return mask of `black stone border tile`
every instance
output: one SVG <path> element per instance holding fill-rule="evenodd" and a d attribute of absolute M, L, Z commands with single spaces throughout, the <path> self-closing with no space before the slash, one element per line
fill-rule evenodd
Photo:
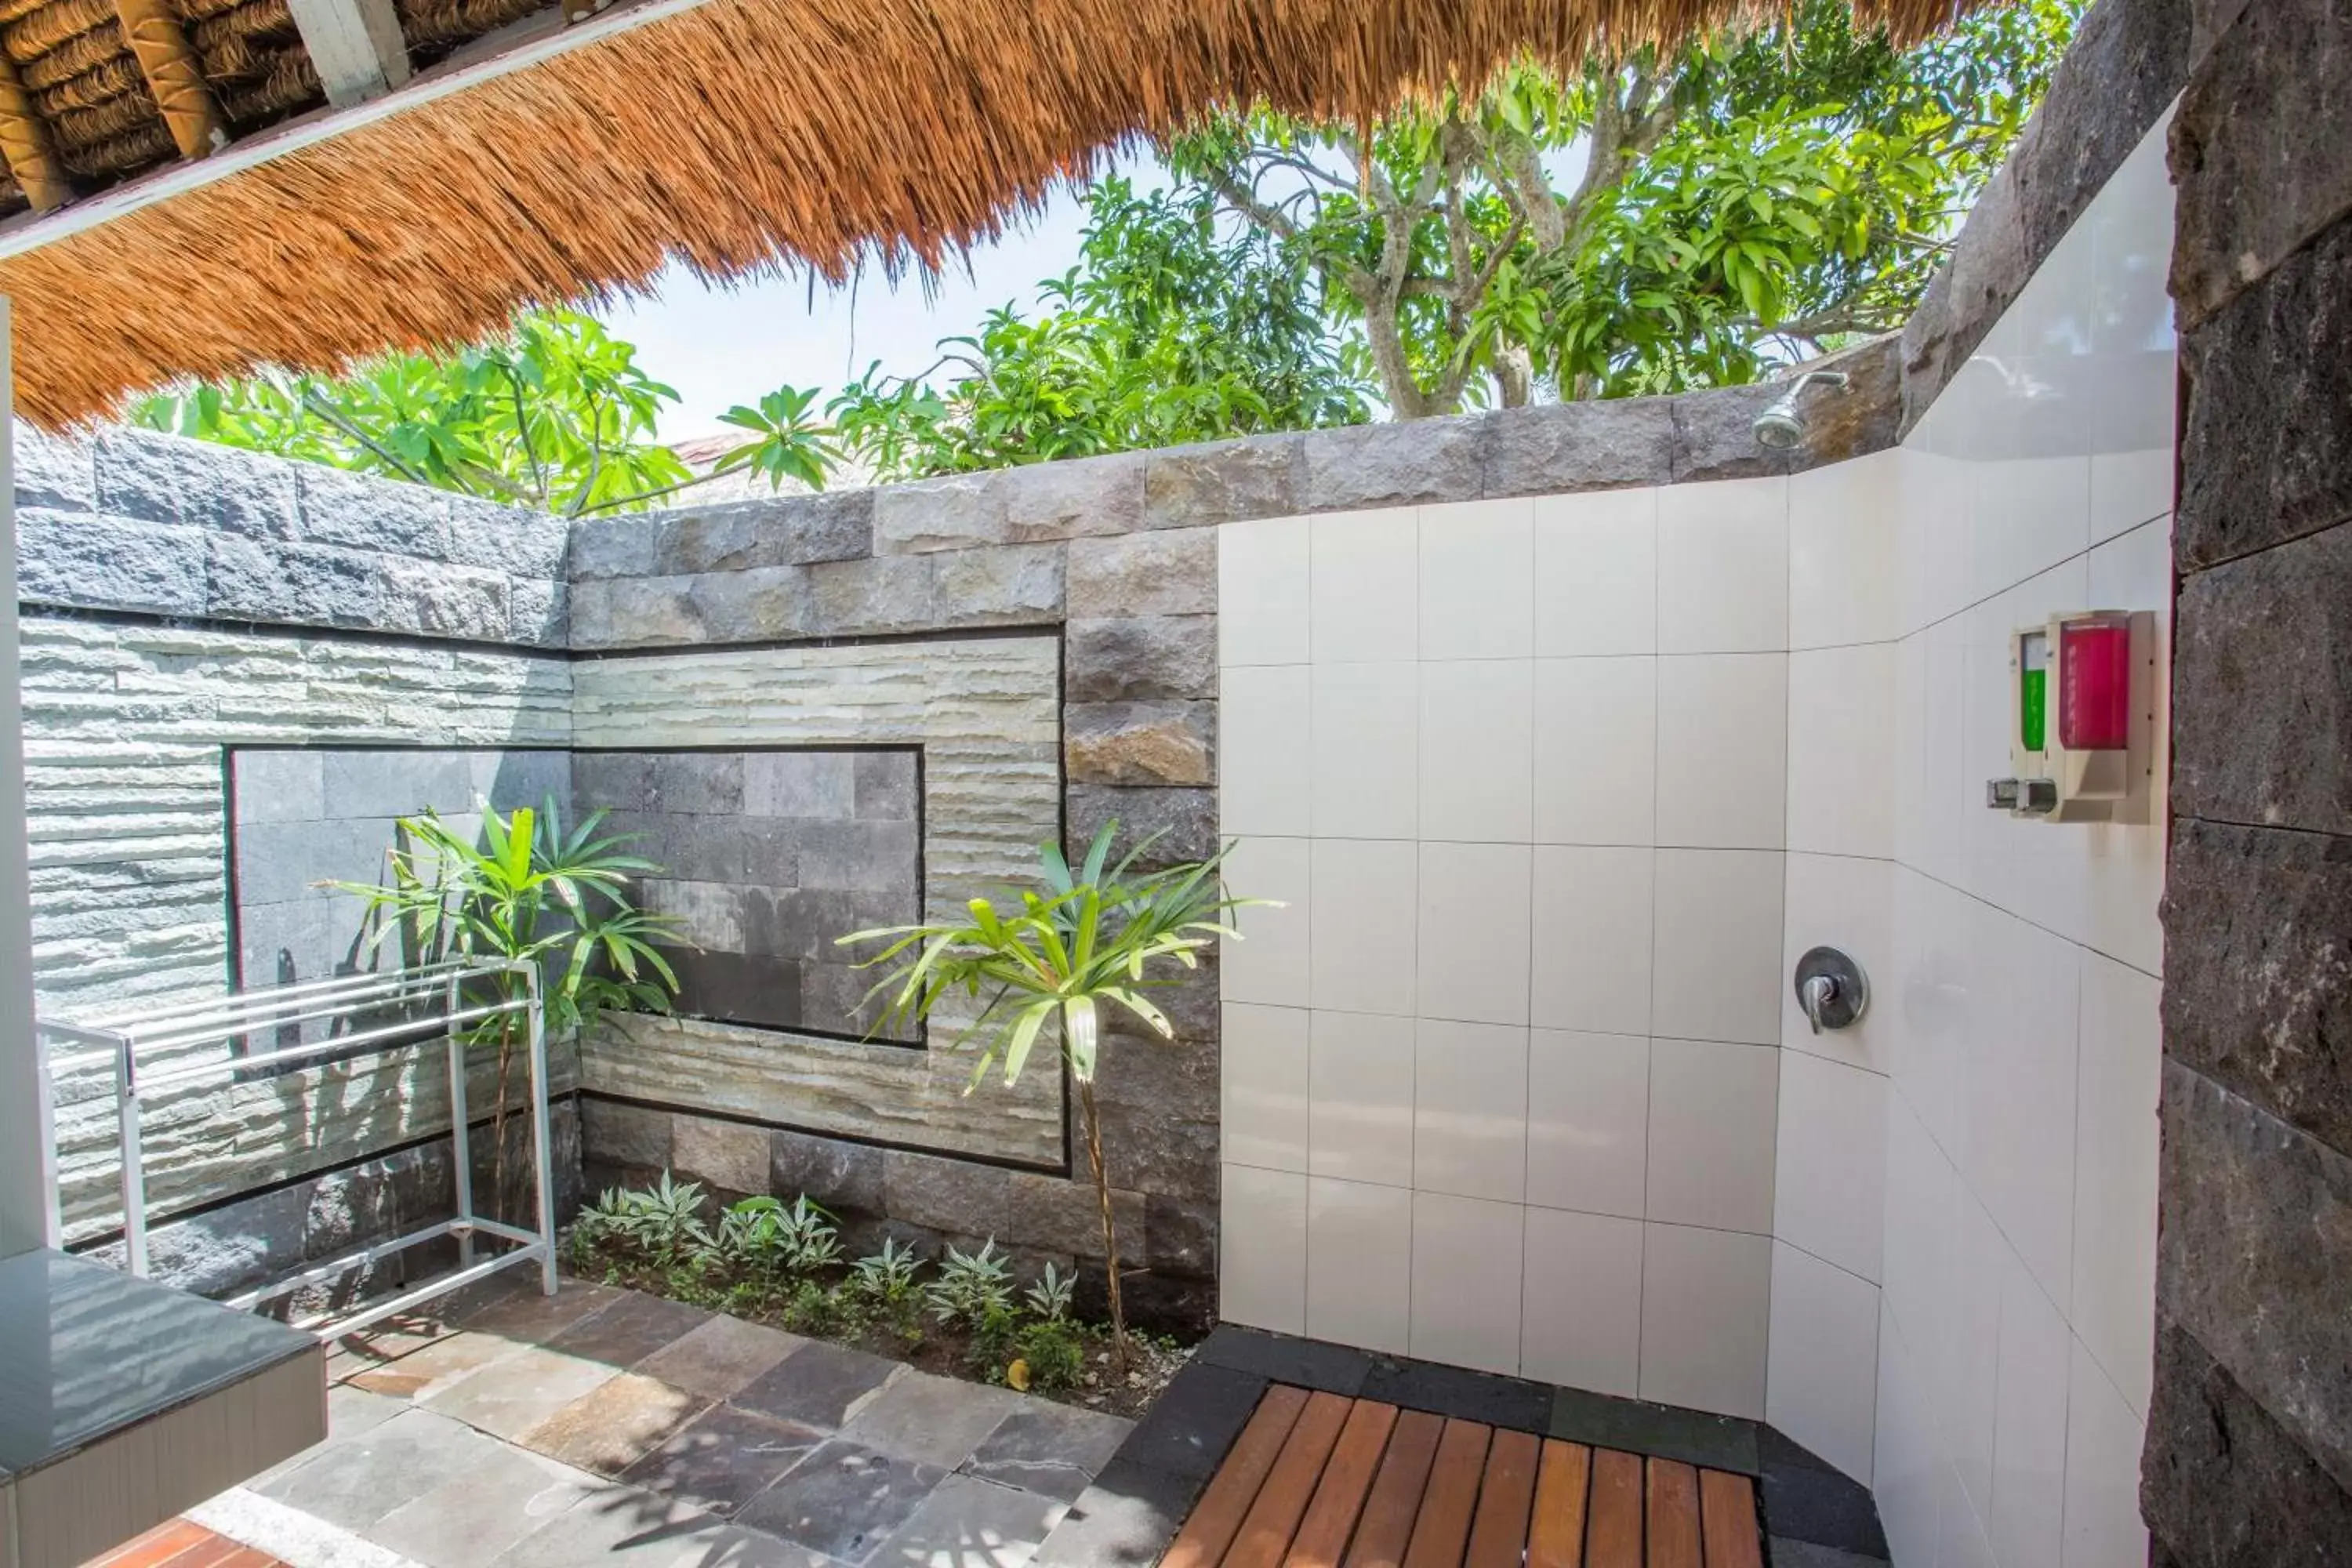
<path fill-rule="evenodd" d="M 1233 1325 L 1221 1325 L 1194 1351 L 1193 1363 L 1246 1373 L 1273 1381 L 1353 1398 L 1360 1394 L 1374 1366 L 1374 1357 L 1365 1351 L 1328 1342 L 1293 1337 Z"/>
<path fill-rule="evenodd" d="M 1555 1391 L 1545 1435 L 1573 1441 L 1756 1477 L 1762 1475 L 1759 1423 L 1684 1408 L 1559 1387 Z"/>

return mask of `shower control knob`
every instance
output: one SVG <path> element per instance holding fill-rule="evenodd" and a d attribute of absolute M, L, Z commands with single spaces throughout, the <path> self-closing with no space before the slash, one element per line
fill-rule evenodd
<path fill-rule="evenodd" d="M 1794 975 L 1795 992 L 1814 1034 L 1849 1027 L 1862 1017 L 1868 1005 L 1868 984 L 1863 971 L 1849 956 L 1832 947 L 1817 946 L 1807 951 L 1799 960 Z"/>

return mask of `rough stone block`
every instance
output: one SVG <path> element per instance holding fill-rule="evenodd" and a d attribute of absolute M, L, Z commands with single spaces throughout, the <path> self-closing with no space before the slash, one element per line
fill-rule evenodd
<path fill-rule="evenodd" d="M 1104 1256 L 1098 1199 L 1090 1179 L 1082 1174 L 1071 1179 L 1040 1173 L 1018 1172 L 1010 1174 L 1008 1216 L 1003 1239 L 1006 1244 L 1080 1258 L 1100 1258 Z M 1130 1265 L 1142 1261 L 1147 1240 L 1143 1195 L 1138 1193 L 1112 1190 L 1113 1220 L 1123 1258 Z"/>
<path fill-rule="evenodd" d="M 567 647 L 569 639 L 569 589 L 564 583 L 515 578 L 509 583 L 509 619 L 507 639 L 519 645 L 554 647 Z"/>
<path fill-rule="evenodd" d="M 2174 678 L 2173 800 L 2176 812 L 2213 819 L 2352 835 L 2352 527 L 2340 527 L 2206 571 L 2189 578 L 2178 604 Z"/>
<path fill-rule="evenodd" d="M 2237 1380 L 2343 1486 L 2352 1487 L 2352 1319 L 2342 1310 L 2343 1280 L 2352 1277 L 2352 1161 L 2178 1061 L 2167 1061 L 2164 1073 L 2159 1199 L 2158 1299 L 2166 1314 L 2203 1343 Z"/>
<path fill-rule="evenodd" d="M 190 616 L 205 614 L 208 599 L 205 535 L 191 527 L 140 523 L 110 518 L 24 507 L 17 512 L 18 595 L 26 603 L 148 611 L 161 614 Z"/>
<path fill-rule="evenodd" d="M 705 640 L 706 629 L 694 597 L 695 578 L 654 577 L 578 583 L 571 604 L 574 645 L 584 649 L 668 645 Z"/>
<path fill-rule="evenodd" d="M 1161 449 L 1146 455 L 1144 525 L 1149 528 L 1192 527 L 1299 511 L 1306 443 L 1301 436 L 1288 433 Z"/>
<path fill-rule="evenodd" d="M 1764 447 L 1755 437 L 1755 417 L 1787 391 L 1775 383 L 1691 393 L 1668 399 L 1673 428 L 1671 461 L 1673 483 L 1769 476 L 1787 473 L 1791 468 L 1790 454 Z M 1807 394 L 1809 409 L 1812 399 L 1831 399 L 1843 395 L 1827 387 L 1815 387 Z"/>
<path fill-rule="evenodd" d="M 1067 626 L 1067 695 L 1070 700 L 1099 702 L 1160 700 L 1208 700 L 1217 696 L 1217 625 L 1213 615 L 1071 620 Z"/>
<path fill-rule="evenodd" d="M 2221 41 L 2252 4 L 2252 0 L 2190 0 L 2190 68 L 2193 71 L 2199 68 L 2207 54 Z"/>
<path fill-rule="evenodd" d="M 207 534 L 207 613 L 216 616 L 299 624 L 370 626 L 380 611 L 378 557 L 351 550 L 258 541 L 237 535 Z"/>
<path fill-rule="evenodd" d="M 686 579 L 695 613 L 707 640 L 719 642 L 782 639 L 809 635 L 818 625 L 815 594 L 808 569 L 795 564 L 709 573 Z"/>
<path fill-rule="evenodd" d="M 758 1126 L 680 1113 L 673 1117 L 673 1162 L 681 1177 L 690 1176 L 723 1192 L 742 1194 L 765 1194 L 770 1173 L 770 1131 Z"/>
<path fill-rule="evenodd" d="M 661 518 L 657 515 L 630 514 L 579 519 L 572 523 L 569 536 L 567 574 L 573 582 L 656 574 L 655 563 L 662 529 Z"/>
<path fill-rule="evenodd" d="M 1065 710 L 1065 747 L 1068 783 L 1075 784 L 1156 785 L 1210 785 L 1215 782 L 1214 753 L 1215 703 L 1159 701 L 1155 702 L 1071 703 Z"/>
<path fill-rule="evenodd" d="M 449 558 L 450 495 L 425 486 L 363 476 L 310 463 L 292 464 L 297 472 L 301 538 L 309 542 L 436 559 Z"/>
<path fill-rule="evenodd" d="M 709 506 L 682 505 L 646 519 L 655 536 L 654 573 L 687 574 L 855 559 L 873 553 L 874 490 L 862 489 L 834 492 L 773 496 Z"/>
<path fill-rule="evenodd" d="M 1308 432 L 1304 435 L 1305 480 L 1303 494 L 1310 510 L 1321 510 L 1472 500 L 1483 494 L 1485 419 L 1470 416 L 1378 424 Z"/>
<path fill-rule="evenodd" d="M 1896 447 L 1901 440 L 1904 416 L 1902 346 L 1899 335 L 1889 334 L 1823 360 L 1810 367 L 1842 372 L 1850 377 L 1849 386 L 1839 392 L 1817 387 L 1808 393 L 1805 409 L 1809 427 L 1802 447 L 1789 455 L 1793 471 L 1843 462 Z"/>
<path fill-rule="evenodd" d="M 2352 218 L 2347 217 L 2241 295 L 2183 341 L 2182 355 L 2189 390 L 2183 442 L 2186 453 L 2174 549 L 2184 571 L 2207 566 L 2352 519 L 2352 423 L 2342 416 L 2352 402 Z"/>
<path fill-rule="evenodd" d="M 209 454 L 225 449 L 136 427 L 110 428 L 91 441 L 96 510 L 125 520 L 152 523 L 184 522 L 184 499 L 204 489 L 210 479 Z"/>
<path fill-rule="evenodd" d="M 888 1216 L 946 1232 L 977 1237 L 1004 1235 L 1009 1216 L 1012 1172 L 1002 1168 L 894 1149 L 884 1152 L 885 1198 Z"/>
<path fill-rule="evenodd" d="M 583 1148 L 588 1159 L 621 1165 L 667 1171 L 674 1166 L 673 1116 L 670 1112 L 583 1095 L 581 1100 Z"/>
<path fill-rule="evenodd" d="M 803 1194 L 837 1215 L 880 1216 L 886 1213 L 885 1152 L 881 1148 L 779 1129 L 771 1133 L 771 1192 L 788 1200 Z"/>
<path fill-rule="evenodd" d="M 180 499 L 181 521 L 210 530 L 281 540 L 298 536 L 298 464 L 271 456 L 204 443 L 191 443 L 202 448 L 199 471 L 190 476 L 193 485 Z"/>
<path fill-rule="evenodd" d="M 444 499 L 448 515 L 448 556 L 454 562 L 525 578 L 557 580 L 564 576 L 572 520 L 526 507 L 508 505 L 452 494 Z"/>
<path fill-rule="evenodd" d="M 2352 163 L 2341 153 L 2352 141 L 2352 97 L 2343 88 L 2352 70 L 2352 10 L 2337 0 L 2273 0 L 2248 9 L 2188 85 L 2171 129 L 2171 163 L 2179 193 L 2172 289 L 2185 327 L 2200 325 L 2320 232 L 2352 212 Z"/>
<path fill-rule="evenodd" d="M 1484 492 L 1494 497 L 1552 494 L 1606 488 L 1667 484 L 1671 479 L 1674 430 L 1668 399 L 1633 398 L 1526 407 L 1495 412 L 1485 417 L 1486 448 Z"/>
<path fill-rule="evenodd" d="M 1119 824 L 1116 843 L 1120 855 L 1156 834 L 1161 835 L 1137 861 L 1138 869 L 1151 869 L 1207 858 L 1218 844 L 1218 797 L 1213 788 L 1134 788 L 1097 785 L 1074 785 L 1067 793 L 1069 853 L 1081 854 L 1105 822 L 1115 819 Z"/>
<path fill-rule="evenodd" d="M 1953 329 L 1951 297 L 1952 269 L 1948 263 L 1933 273 L 1914 312 L 1902 330 L 1899 340 L 1902 368 L 1901 429 L 1906 436 L 1915 428 L 1957 371 L 1958 362 L 1950 355 Z"/>
<path fill-rule="evenodd" d="M 2085 11 L 2033 118 L 2021 164 L 2027 252 L 2039 266 L 2189 82 L 2193 5 L 2179 0 L 2107 0 Z"/>
<path fill-rule="evenodd" d="M 934 564 L 928 557 L 884 556 L 860 560 L 821 563 L 807 568 L 813 601 L 813 631 L 827 636 L 887 633 L 929 629 L 937 625 Z"/>
<path fill-rule="evenodd" d="M 33 508 L 57 512 L 88 513 L 96 510 L 96 472 L 94 442 L 50 436 L 20 422 L 13 427 L 15 503 L 20 513 Z"/>
<path fill-rule="evenodd" d="M 1077 541 L 1069 546 L 1069 612 L 1073 619 L 1214 614 L 1218 591 L 1216 532 L 1215 529 L 1162 530 L 1108 539 Z"/>
<path fill-rule="evenodd" d="M 1930 302 L 1937 307 L 1927 325 L 1906 330 L 1906 363 L 1918 387 L 1906 386 L 1906 417 L 1915 417 L 1959 371 L 2021 292 L 2037 261 L 2027 247 L 2020 174 L 2030 142 L 1985 184 L 1956 239 L 1951 259 L 1930 290 Z"/>
<path fill-rule="evenodd" d="M 915 822 L 920 820 L 918 756 L 908 752 L 873 751 L 857 752 L 854 758 L 854 814 L 862 820 Z"/>
<path fill-rule="evenodd" d="M 1180 1118 L 1129 1107 L 1103 1104 L 1106 1166 L 1115 1187 L 1196 1200 L 1213 1199 L 1218 1190 L 1219 1129 L 1216 1121 Z"/>
<path fill-rule="evenodd" d="M 1188 1032 L 1171 1017 L 1179 1032 L 1174 1038 L 1162 1037 L 1123 1014 L 1118 1014 L 1104 1037 L 1097 1075 L 1097 1095 L 1101 1104 L 1148 1116 L 1170 1117 L 1185 1121 L 1213 1121 L 1220 1116 L 1219 1049 L 1213 1028 L 1204 1039 Z M 1172 988 L 1152 992 L 1150 1000 L 1159 1006 L 1173 994 Z"/>
<path fill-rule="evenodd" d="M 2352 955 L 2346 952 L 2345 933 L 2352 931 L 2352 839 L 2182 819 L 2177 823 L 2164 902 L 2167 981 L 2163 1003 L 2168 1053 L 2338 1149 L 2352 1150 Z"/>
<path fill-rule="evenodd" d="M 386 557 L 382 560 L 378 625 L 384 629 L 421 633 L 425 635 L 491 641 L 506 641 L 512 625 L 509 579 L 501 574 L 441 563 Z"/>
<path fill-rule="evenodd" d="M 1214 1199 L 1195 1200 L 1163 1194 L 1150 1194 L 1145 1199 L 1146 1261 L 1152 1269 L 1183 1278 L 1213 1278 L 1215 1274 L 1219 1212 Z"/>
<path fill-rule="evenodd" d="M 2170 1561 L 2187 1568 L 2240 1568 L 2247 1564 L 2333 1562 L 2342 1542 L 2352 1540 L 2352 1495 L 2311 1457 L 2192 1335 L 2175 1324 L 2160 1324 L 2140 1492 L 2142 1510 L 2159 1545 L 2150 1563 Z"/>
<path fill-rule="evenodd" d="M 915 553 L 1004 543 L 1008 541 L 1006 508 L 996 470 L 884 487 L 873 493 L 873 551 L 877 555 Z"/>
<path fill-rule="evenodd" d="M 1128 532 L 1142 526 L 1146 455 L 1140 452 L 1016 467 L 1000 471 L 999 485 L 1005 510 L 1006 539 L 1013 543 L 1055 541 Z"/>
<path fill-rule="evenodd" d="M 1039 543 L 940 552 L 933 558 L 938 623 L 944 626 L 1049 624 L 1063 618 L 1066 589 L 1066 547 L 1059 543 Z"/>

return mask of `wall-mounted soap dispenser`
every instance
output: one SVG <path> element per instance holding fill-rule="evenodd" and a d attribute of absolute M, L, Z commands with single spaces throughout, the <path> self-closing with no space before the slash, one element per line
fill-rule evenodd
<path fill-rule="evenodd" d="M 2147 820 L 2156 678 L 2154 616 L 2147 612 L 2089 611 L 2057 616 L 2011 635 L 2009 663 L 2011 776 L 1988 781 L 1987 805 L 2016 816 L 2054 822 L 2139 822 Z"/>

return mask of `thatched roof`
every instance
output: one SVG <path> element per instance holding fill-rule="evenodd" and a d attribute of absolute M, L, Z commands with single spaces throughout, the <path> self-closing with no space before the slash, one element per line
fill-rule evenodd
<path fill-rule="evenodd" d="M 0 153 L 10 163 L 9 201 L 34 191 L 70 204 L 0 225 L 0 291 L 15 299 L 19 409 L 49 426 L 104 415 L 125 395 L 184 375 L 233 375 L 266 363 L 324 369 L 389 348 L 466 340 L 498 327 L 521 304 L 578 300 L 645 285 L 673 253 L 712 278 L 785 262 L 841 278 L 864 255 L 935 265 L 1124 137 L 1168 132 L 1207 107 L 1263 98 L 1284 109 L 1363 120 L 1445 80 L 1475 80 L 1523 47 L 1559 60 L 1712 27 L 1757 8 L 1757 0 L 645 0 L 570 25 L 553 10 L 453 53 L 529 9 L 532 0 L 391 0 L 415 79 L 370 101 L 321 110 L 320 75 L 286 0 L 0 0 Z M 1855 0 L 1862 17 L 1914 37 L 1949 21 L 1956 0 Z"/>

